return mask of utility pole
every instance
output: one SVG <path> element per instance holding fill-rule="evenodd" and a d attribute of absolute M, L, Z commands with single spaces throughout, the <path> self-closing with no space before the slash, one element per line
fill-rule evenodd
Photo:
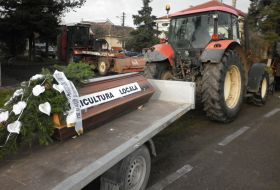
<path fill-rule="evenodd" d="M 122 12 L 121 21 L 123 28 L 125 25 L 126 13 L 124 12 Z"/>
<path fill-rule="evenodd" d="M 125 25 L 126 13 L 124 12 L 122 12 L 122 16 L 120 18 L 119 16 L 117 17 L 121 19 L 121 26 L 123 27 L 122 30 L 122 34 L 123 32 L 122 36 L 123 35 L 121 40 L 122 48 L 124 49 L 125 44 L 124 43 L 124 38 L 123 40 L 124 36 L 124 29 L 125 31 L 124 27 Z"/>

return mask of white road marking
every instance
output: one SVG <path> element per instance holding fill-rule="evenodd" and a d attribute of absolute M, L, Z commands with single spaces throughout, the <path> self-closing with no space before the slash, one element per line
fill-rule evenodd
<path fill-rule="evenodd" d="M 190 172 L 193 168 L 191 165 L 186 165 L 184 166 L 175 172 L 176 173 L 171 174 L 162 180 L 155 184 L 146 190 L 161 190 L 163 189 L 180 178 L 184 175 Z"/>
<path fill-rule="evenodd" d="M 276 108 L 264 115 L 265 118 L 268 118 L 274 115 L 280 111 L 280 108 Z"/>
<path fill-rule="evenodd" d="M 227 145 L 228 144 L 241 135 L 247 131 L 250 127 L 245 127 L 247 126 L 240 128 L 239 130 L 228 136 L 222 141 L 219 143 L 218 144 L 218 145 L 223 146 Z"/>
<path fill-rule="evenodd" d="M 219 154 L 223 154 L 223 151 L 214 150 L 215 153 Z"/>

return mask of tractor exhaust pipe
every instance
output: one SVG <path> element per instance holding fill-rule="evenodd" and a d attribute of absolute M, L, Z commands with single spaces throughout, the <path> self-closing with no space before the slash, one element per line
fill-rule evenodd
<path fill-rule="evenodd" d="M 237 0 L 232 0 L 232 5 L 235 9 L 236 7 Z"/>

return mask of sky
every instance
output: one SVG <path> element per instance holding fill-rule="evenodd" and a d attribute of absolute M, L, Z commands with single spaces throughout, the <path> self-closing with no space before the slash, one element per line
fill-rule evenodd
<path fill-rule="evenodd" d="M 126 12 L 126 16 L 125 25 L 128 26 L 134 26 L 133 23 L 132 15 L 137 14 L 139 9 L 141 9 L 143 5 L 142 0 L 87 0 L 83 7 L 70 12 L 65 14 L 65 15 L 62 19 L 62 23 L 73 23 L 83 21 L 81 20 L 87 21 L 91 21 L 104 20 L 108 19 L 116 25 L 121 25 L 121 18 L 122 12 Z M 172 13 L 200 4 L 210 1 L 208 0 L 152 0 L 150 5 L 153 9 L 152 14 L 158 17 L 166 15 L 165 8 L 166 4 L 170 4 L 171 8 L 170 13 Z M 247 13 L 250 4 L 250 0 L 237 0 L 237 8 Z M 223 0 L 223 4 L 224 3 L 231 5 L 232 0 Z"/>

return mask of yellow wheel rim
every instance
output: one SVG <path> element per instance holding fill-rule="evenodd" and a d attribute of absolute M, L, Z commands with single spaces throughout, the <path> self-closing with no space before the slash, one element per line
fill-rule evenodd
<path fill-rule="evenodd" d="M 227 107 L 231 109 L 235 108 L 240 98 L 241 92 L 241 75 L 239 70 L 237 66 L 233 65 L 231 66 L 230 66 L 226 74 L 224 85 L 224 99 Z"/>
<path fill-rule="evenodd" d="M 105 73 L 106 71 L 106 64 L 103 60 L 99 65 L 99 70 L 101 73 Z"/>
<path fill-rule="evenodd" d="M 262 81 L 261 88 L 261 98 L 264 98 L 266 96 L 267 90 L 267 80 L 265 77 Z"/>

